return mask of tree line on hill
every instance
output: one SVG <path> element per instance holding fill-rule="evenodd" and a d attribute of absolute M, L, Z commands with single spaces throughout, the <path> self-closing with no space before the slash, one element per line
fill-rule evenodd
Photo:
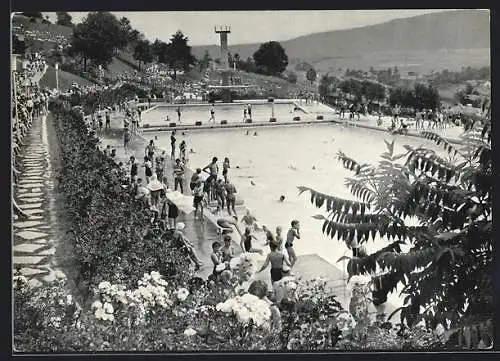
<path fill-rule="evenodd" d="M 95 68 L 99 65 L 106 69 L 118 53 L 125 50 L 131 52 L 136 63 L 139 71 L 142 65 L 154 62 L 167 65 L 172 71 L 174 79 L 180 70 L 187 71 L 197 65 L 200 71 L 207 69 L 211 61 L 221 62 L 220 60 L 211 58 L 207 52 L 201 60 L 195 58 L 188 43 L 189 39 L 180 30 L 171 36 L 168 43 L 156 38 L 154 42 L 149 41 L 142 33 L 132 27 L 129 19 L 123 17 L 119 19 L 110 12 L 101 11 L 99 12 L 91 12 L 78 24 L 73 24 L 71 16 L 65 12 L 57 12 L 57 24 L 72 27 L 73 31 L 69 48 L 65 50 L 65 54 L 78 60 L 82 67 L 84 73 L 88 67 Z M 246 60 L 240 59 L 239 54 L 229 55 L 229 64 L 241 70 L 275 76 L 281 76 L 288 64 L 288 57 L 279 42 L 271 41 L 262 44 L 254 54 Z M 59 56 L 63 55 L 62 51 Z"/>
<path fill-rule="evenodd" d="M 334 104 L 341 100 L 345 100 L 357 104 L 361 103 L 371 105 L 375 103 L 380 104 L 385 101 L 391 106 L 399 105 L 405 108 L 422 109 L 435 109 L 439 107 L 440 103 L 439 93 L 435 87 L 418 83 L 410 87 L 399 86 L 390 88 L 385 85 L 375 81 L 363 80 L 352 78 L 341 80 L 334 76 L 325 75 L 321 78 L 318 90 L 321 98 L 328 103 Z"/>

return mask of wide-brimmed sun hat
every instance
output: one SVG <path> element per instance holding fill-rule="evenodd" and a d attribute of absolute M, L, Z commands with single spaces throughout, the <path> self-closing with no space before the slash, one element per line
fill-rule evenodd
<path fill-rule="evenodd" d="M 164 187 L 162 183 L 158 181 L 156 175 L 152 175 L 147 187 L 150 191 L 157 191 L 163 189 Z"/>

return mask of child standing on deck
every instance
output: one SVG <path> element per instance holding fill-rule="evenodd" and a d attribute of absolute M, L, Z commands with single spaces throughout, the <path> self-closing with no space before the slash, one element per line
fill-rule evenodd
<path fill-rule="evenodd" d="M 299 230 L 300 228 L 300 224 L 298 220 L 293 220 L 291 223 L 291 227 L 288 232 L 285 244 L 285 249 L 286 249 L 289 256 L 289 259 L 292 266 L 294 265 L 297 259 L 294 248 L 293 247 L 293 242 L 295 238 L 300 239 L 300 234 Z"/>
<path fill-rule="evenodd" d="M 227 182 L 227 176 L 228 170 L 230 167 L 230 162 L 228 157 L 225 157 L 223 164 L 223 172 L 222 174 L 224 178 L 225 182 Z"/>
<path fill-rule="evenodd" d="M 211 120 L 212 121 L 214 125 L 215 123 L 215 112 L 214 105 L 212 105 L 210 109 L 210 117 L 208 122 L 209 124 Z"/>
<path fill-rule="evenodd" d="M 183 184 L 185 171 L 184 166 L 181 162 L 180 158 L 176 159 L 176 163 L 174 166 L 174 173 L 173 171 L 174 179 L 174 190 L 176 191 L 179 185 L 180 189 L 180 191 L 183 195 Z"/>
<path fill-rule="evenodd" d="M 149 183 L 149 180 L 150 178 L 153 174 L 152 167 L 153 167 L 152 163 L 146 155 L 144 158 L 144 162 L 142 165 L 145 169 L 146 182 Z"/>
<path fill-rule="evenodd" d="M 186 148 L 187 146 L 185 140 L 182 140 L 182 141 L 179 146 L 180 152 L 180 156 L 181 162 L 185 164 L 186 162 Z"/>

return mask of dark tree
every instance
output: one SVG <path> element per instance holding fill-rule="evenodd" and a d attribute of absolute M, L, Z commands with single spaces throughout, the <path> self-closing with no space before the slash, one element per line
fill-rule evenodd
<path fill-rule="evenodd" d="M 156 39 L 152 45 L 153 56 L 154 55 L 155 56 L 158 63 L 166 64 L 167 62 L 167 58 L 168 44 L 158 39 Z"/>
<path fill-rule="evenodd" d="M 306 78 L 311 82 L 311 84 L 316 80 L 317 76 L 317 74 L 315 70 L 311 67 L 307 72 L 306 74 Z"/>
<path fill-rule="evenodd" d="M 85 19 L 74 28 L 71 43 L 71 52 L 73 55 L 78 54 L 82 57 L 84 65 L 84 71 L 86 71 L 87 64 L 87 60 L 91 60 L 95 65 L 102 65 L 106 68 L 111 62 L 118 49 L 122 49 L 126 46 L 127 42 L 123 35 L 120 24 L 114 15 L 109 12 L 91 12 Z"/>
<path fill-rule="evenodd" d="M 258 69 L 263 73 L 270 75 L 280 75 L 286 68 L 288 64 L 288 57 L 286 54 L 284 49 L 279 42 L 271 41 L 260 45 L 259 49 L 254 53 L 253 58 Z"/>
<path fill-rule="evenodd" d="M 296 83 L 298 79 L 296 73 L 292 71 L 288 71 L 286 75 L 286 79 L 290 82 L 294 84 Z"/>
<path fill-rule="evenodd" d="M 211 60 L 212 60 L 208 50 L 205 50 L 205 52 L 203 58 L 199 60 L 200 71 L 201 71 L 208 68 Z M 237 53 L 235 56 L 236 57 Z"/>
<path fill-rule="evenodd" d="M 57 19 L 56 22 L 57 25 L 65 26 L 69 27 L 73 27 L 72 19 L 71 15 L 67 12 L 56 12 Z"/>
<path fill-rule="evenodd" d="M 134 46 L 137 41 L 141 40 L 142 36 L 142 34 L 137 30 L 132 28 L 129 18 L 123 17 L 119 19 L 119 25 L 123 41 L 127 44 L 125 45 Z"/>
<path fill-rule="evenodd" d="M 171 38 L 169 43 L 167 51 L 167 63 L 171 68 L 174 72 L 173 77 L 175 80 L 176 76 L 177 70 L 181 70 L 188 71 L 191 65 L 195 64 L 196 59 L 191 53 L 191 48 L 188 44 L 188 38 L 184 36 L 181 31 L 177 31 Z"/>
<path fill-rule="evenodd" d="M 134 53 L 133 55 L 134 59 L 138 61 L 139 71 L 141 68 L 141 62 L 145 64 L 150 62 L 152 61 L 154 56 L 152 46 L 148 40 L 138 40 L 134 48 Z"/>

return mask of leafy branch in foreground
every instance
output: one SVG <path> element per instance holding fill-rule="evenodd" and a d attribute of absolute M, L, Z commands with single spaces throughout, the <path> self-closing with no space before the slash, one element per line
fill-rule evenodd
<path fill-rule="evenodd" d="M 338 159 L 344 167 L 355 174 L 345 182 L 354 199 L 345 199 L 325 194 L 304 186 L 298 187 L 300 193 L 310 193 L 311 203 L 320 208 L 326 205 L 327 216 L 317 215 L 313 217 L 323 221 L 322 232 L 328 236 L 344 242 L 350 247 L 355 239 L 360 244 L 371 240 L 387 241 L 388 245 L 367 256 L 349 258 L 348 267 L 349 277 L 359 274 L 370 274 L 385 294 L 394 290 L 398 283 L 402 283 L 405 303 L 401 310 L 401 320 L 411 326 L 422 319 L 435 325 L 439 322 L 445 326 L 457 329 L 465 325 L 473 325 L 492 319 L 493 311 L 492 287 L 493 257 L 492 217 L 491 213 L 493 180 L 491 146 L 491 125 L 487 119 L 483 125 L 471 124 L 462 137 L 463 141 L 459 149 L 438 135 L 430 132 L 424 132 L 424 137 L 444 147 L 445 151 L 452 155 L 452 159 L 445 159 L 433 150 L 421 147 L 414 149 L 408 145 L 404 154 L 394 154 L 394 142 L 386 144 L 386 150 L 377 166 L 362 164 L 339 151 Z M 400 245 L 405 243 L 410 246 L 408 250 L 402 252 Z"/>

